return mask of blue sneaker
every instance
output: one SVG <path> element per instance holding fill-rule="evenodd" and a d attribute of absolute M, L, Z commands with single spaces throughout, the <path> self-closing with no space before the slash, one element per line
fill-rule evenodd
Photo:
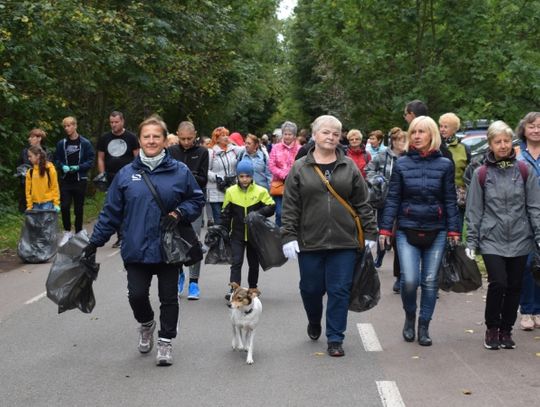
<path fill-rule="evenodd" d="M 194 282 L 192 282 L 189 284 L 188 295 L 188 300 L 198 300 L 200 297 L 200 290 L 198 284 Z"/>
<path fill-rule="evenodd" d="M 178 296 L 181 296 L 183 292 L 184 288 L 185 278 L 185 273 L 183 272 L 179 274 L 178 287 Z"/>

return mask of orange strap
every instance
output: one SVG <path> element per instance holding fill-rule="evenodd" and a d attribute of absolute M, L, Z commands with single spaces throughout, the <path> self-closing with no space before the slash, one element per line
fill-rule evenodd
<path fill-rule="evenodd" d="M 360 218 L 354 209 L 350 206 L 348 202 L 343 199 L 335 190 L 317 165 L 314 165 L 313 167 L 315 171 L 319 176 L 329 191 L 346 209 L 353 218 L 357 228 L 359 245 L 363 250 L 364 244 L 364 237 L 363 230 L 361 225 Z"/>

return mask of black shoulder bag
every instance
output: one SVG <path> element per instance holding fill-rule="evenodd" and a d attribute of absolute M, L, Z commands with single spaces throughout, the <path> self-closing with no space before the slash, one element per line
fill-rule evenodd
<path fill-rule="evenodd" d="M 160 226 L 161 234 L 161 245 L 162 253 L 165 263 L 170 264 L 182 264 L 186 266 L 191 266 L 202 260 L 203 256 L 202 246 L 191 224 L 182 218 L 178 223 L 177 227 L 171 230 L 163 226 L 163 223 L 168 214 L 163 203 L 154 186 L 145 171 L 139 171 L 142 177 L 157 203 L 162 213 Z"/>

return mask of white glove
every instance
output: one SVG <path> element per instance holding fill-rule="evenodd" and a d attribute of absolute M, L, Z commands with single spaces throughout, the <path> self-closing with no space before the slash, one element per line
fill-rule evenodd
<path fill-rule="evenodd" d="M 289 259 L 297 259 L 297 254 L 299 251 L 298 241 L 296 240 L 295 240 L 288 243 L 284 244 L 282 248 L 284 256 L 288 258 Z"/>
<path fill-rule="evenodd" d="M 365 240 L 365 245 L 369 250 L 373 249 L 376 245 L 376 242 L 372 240 Z"/>
<path fill-rule="evenodd" d="M 465 253 L 468 258 L 472 260 L 475 260 L 476 254 L 474 249 L 466 248 L 465 249 Z"/>

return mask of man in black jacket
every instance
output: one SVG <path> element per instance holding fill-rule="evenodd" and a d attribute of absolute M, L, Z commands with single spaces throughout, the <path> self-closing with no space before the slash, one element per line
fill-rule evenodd
<path fill-rule="evenodd" d="M 192 122 L 184 121 L 178 125 L 177 135 L 179 139 L 179 144 L 171 146 L 168 150 L 172 158 L 182 162 L 190 169 L 201 189 L 205 191 L 207 182 L 209 161 L 208 149 L 195 144 L 196 136 L 196 131 Z M 189 267 L 190 271 L 190 275 L 188 291 L 188 300 L 198 300 L 200 297 L 200 290 L 198 285 L 198 281 L 200 273 L 200 261 L 194 265 Z M 179 297 L 182 293 L 184 288 L 185 275 L 182 269 L 180 270 L 178 285 L 178 291 Z M 200 235 L 203 219 L 202 215 L 192 223 L 197 234 Z"/>

